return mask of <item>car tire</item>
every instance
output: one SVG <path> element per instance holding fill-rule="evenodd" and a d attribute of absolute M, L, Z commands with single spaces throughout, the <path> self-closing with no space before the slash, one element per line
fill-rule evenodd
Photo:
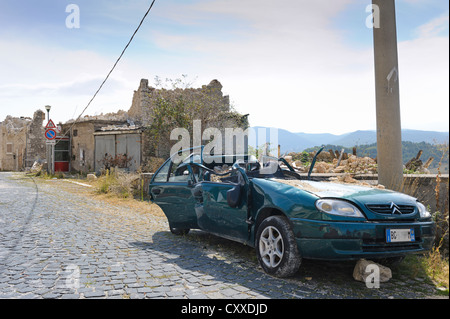
<path fill-rule="evenodd" d="M 178 236 L 187 235 L 189 233 L 190 229 L 188 228 L 176 228 L 171 226 L 169 227 L 171 232 L 171 233 Z"/>
<path fill-rule="evenodd" d="M 283 216 L 271 216 L 262 221 L 258 228 L 256 238 L 256 252 L 259 263 L 265 272 L 269 274 L 280 278 L 293 276 L 298 270 L 301 264 L 302 259 L 298 249 L 292 229 L 287 219 Z"/>

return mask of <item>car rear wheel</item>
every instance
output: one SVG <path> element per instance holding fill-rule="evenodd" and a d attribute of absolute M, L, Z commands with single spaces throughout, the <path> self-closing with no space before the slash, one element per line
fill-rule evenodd
<path fill-rule="evenodd" d="M 276 277 L 288 277 L 294 275 L 299 269 L 301 262 L 301 258 L 295 239 L 294 235 L 286 218 L 282 216 L 270 216 L 263 221 L 258 228 L 256 239 L 256 251 L 258 260 L 265 272 Z"/>
<path fill-rule="evenodd" d="M 189 233 L 190 229 L 188 228 L 177 228 L 170 226 L 170 229 L 171 233 L 172 233 L 179 236 L 183 235 L 187 235 Z"/>

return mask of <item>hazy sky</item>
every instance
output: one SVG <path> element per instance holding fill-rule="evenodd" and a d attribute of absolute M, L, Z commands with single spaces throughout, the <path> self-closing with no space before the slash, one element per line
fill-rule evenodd
<path fill-rule="evenodd" d="M 155 77 L 176 79 L 185 74 L 196 88 L 218 78 L 237 111 L 249 115 L 251 126 L 272 126 L 298 132 L 339 134 L 359 130 L 376 130 L 372 29 L 365 26 L 369 13 L 366 8 L 372 1 L 364 0 L 156 0 L 155 5 L 126 53 L 104 88 L 84 114 L 93 115 L 130 109 L 133 94 L 143 77 L 152 85 Z M 57 122 L 76 118 L 88 103 L 128 41 L 152 0 L 39 0 L 0 0 L 0 122 L 7 116 L 32 116 L 34 111 L 52 105 L 51 118 Z M 397 0 L 397 17 L 402 127 L 409 129 L 449 131 L 449 2 L 444 0 Z M 68 28 L 76 22 L 70 4 L 75 4 L 80 10 L 79 28 Z"/>

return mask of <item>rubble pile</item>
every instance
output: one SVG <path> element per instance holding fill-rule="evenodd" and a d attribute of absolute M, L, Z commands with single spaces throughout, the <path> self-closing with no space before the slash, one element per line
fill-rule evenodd
<path fill-rule="evenodd" d="M 31 118 L 27 117 L 19 117 L 21 118 L 13 117 L 8 115 L 3 122 L 0 122 L 0 125 L 4 126 L 6 128 L 6 132 L 9 134 L 17 134 L 24 130 L 25 127 L 31 122 Z"/>
<path fill-rule="evenodd" d="M 318 161 L 314 164 L 313 173 L 341 173 L 364 174 L 377 174 L 377 164 L 375 160 L 369 157 L 365 157 L 361 158 L 354 155 L 350 155 L 346 159 L 340 160 L 336 158 L 333 159 L 332 162 Z M 305 165 L 300 161 L 291 161 L 290 164 L 296 169 L 301 172 L 308 172 L 311 164 Z M 289 158 L 285 159 L 289 162 Z"/>
<path fill-rule="evenodd" d="M 43 168 L 44 164 L 39 162 L 40 161 L 35 161 L 30 169 L 30 172 L 36 174 L 42 173 L 41 172 Z"/>
<path fill-rule="evenodd" d="M 323 152 L 318 155 L 313 169 L 313 173 L 336 173 L 340 174 L 344 173 L 355 174 L 377 174 L 377 160 L 370 157 L 357 157 L 355 147 L 353 153 L 354 154 L 329 150 L 328 152 Z M 290 164 L 294 168 L 301 173 L 306 173 L 310 170 L 310 165 L 315 154 L 315 152 L 307 153 L 305 152 L 301 154 L 297 153 L 291 153 L 284 157 Z M 430 174 L 429 167 L 435 158 L 431 157 L 424 163 L 420 158 L 423 152 L 421 149 L 417 155 L 409 160 L 403 167 L 408 173 Z M 300 156 L 301 160 L 294 160 L 299 158 Z"/>
<path fill-rule="evenodd" d="M 410 171 L 408 172 L 429 174 L 430 172 L 428 168 L 430 166 L 434 159 L 433 157 L 430 157 L 424 164 L 420 158 L 423 152 L 421 149 L 416 156 L 408 161 L 405 165 L 405 169 Z"/>
<path fill-rule="evenodd" d="M 119 121 L 123 121 L 123 122 L 127 121 L 128 117 L 128 116 L 127 112 L 123 110 L 119 110 L 118 112 L 113 112 L 104 114 L 102 113 L 98 115 L 92 115 L 94 116 L 86 115 L 78 119 L 71 119 L 65 123 L 67 124 L 71 124 L 75 122 L 75 121 L 80 122 L 90 121 L 95 120 Z"/>

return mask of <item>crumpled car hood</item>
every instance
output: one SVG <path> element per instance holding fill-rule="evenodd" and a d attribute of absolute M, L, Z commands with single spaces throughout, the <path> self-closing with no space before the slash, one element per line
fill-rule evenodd
<path fill-rule="evenodd" d="M 305 181 L 300 181 L 305 191 L 308 191 L 320 197 L 342 197 L 340 198 L 350 197 L 354 196 L 358 194 L 366 194 L 371 193 L 372 195 L 380 193 L 386 193 L 387 191 L 359 185 L 345 184 L 327 182 Z"/>
<path fill-rule="evenodd" d="M 289 185 L 313 194 L 321 198 L 342 198 L 360 202 L 361 203 L 376 203 L 381 202 L 385 203 L 391 201 L 399 201 L 405 203 L 415 203 L 416 199 L 408 195 L 384 189 L 379 189 L 371 187 L 359 185 L 328 182 L 321 182 L 305 180 L 290 180 L 274 179 L 274 181 Z"/>
<path fill-rule="evenodd" d="M 359 185 L 345 184 L 329 182 L 321 182 L 305 180 L 291 180 L 273 179 L 275 181 L 295 187 L 311 193 L 319 197 L 350 197 L 357 194 L 368 194 L 368 192 L 372 194 L 385 193 L 389 191 L 387 191 Z"/>

